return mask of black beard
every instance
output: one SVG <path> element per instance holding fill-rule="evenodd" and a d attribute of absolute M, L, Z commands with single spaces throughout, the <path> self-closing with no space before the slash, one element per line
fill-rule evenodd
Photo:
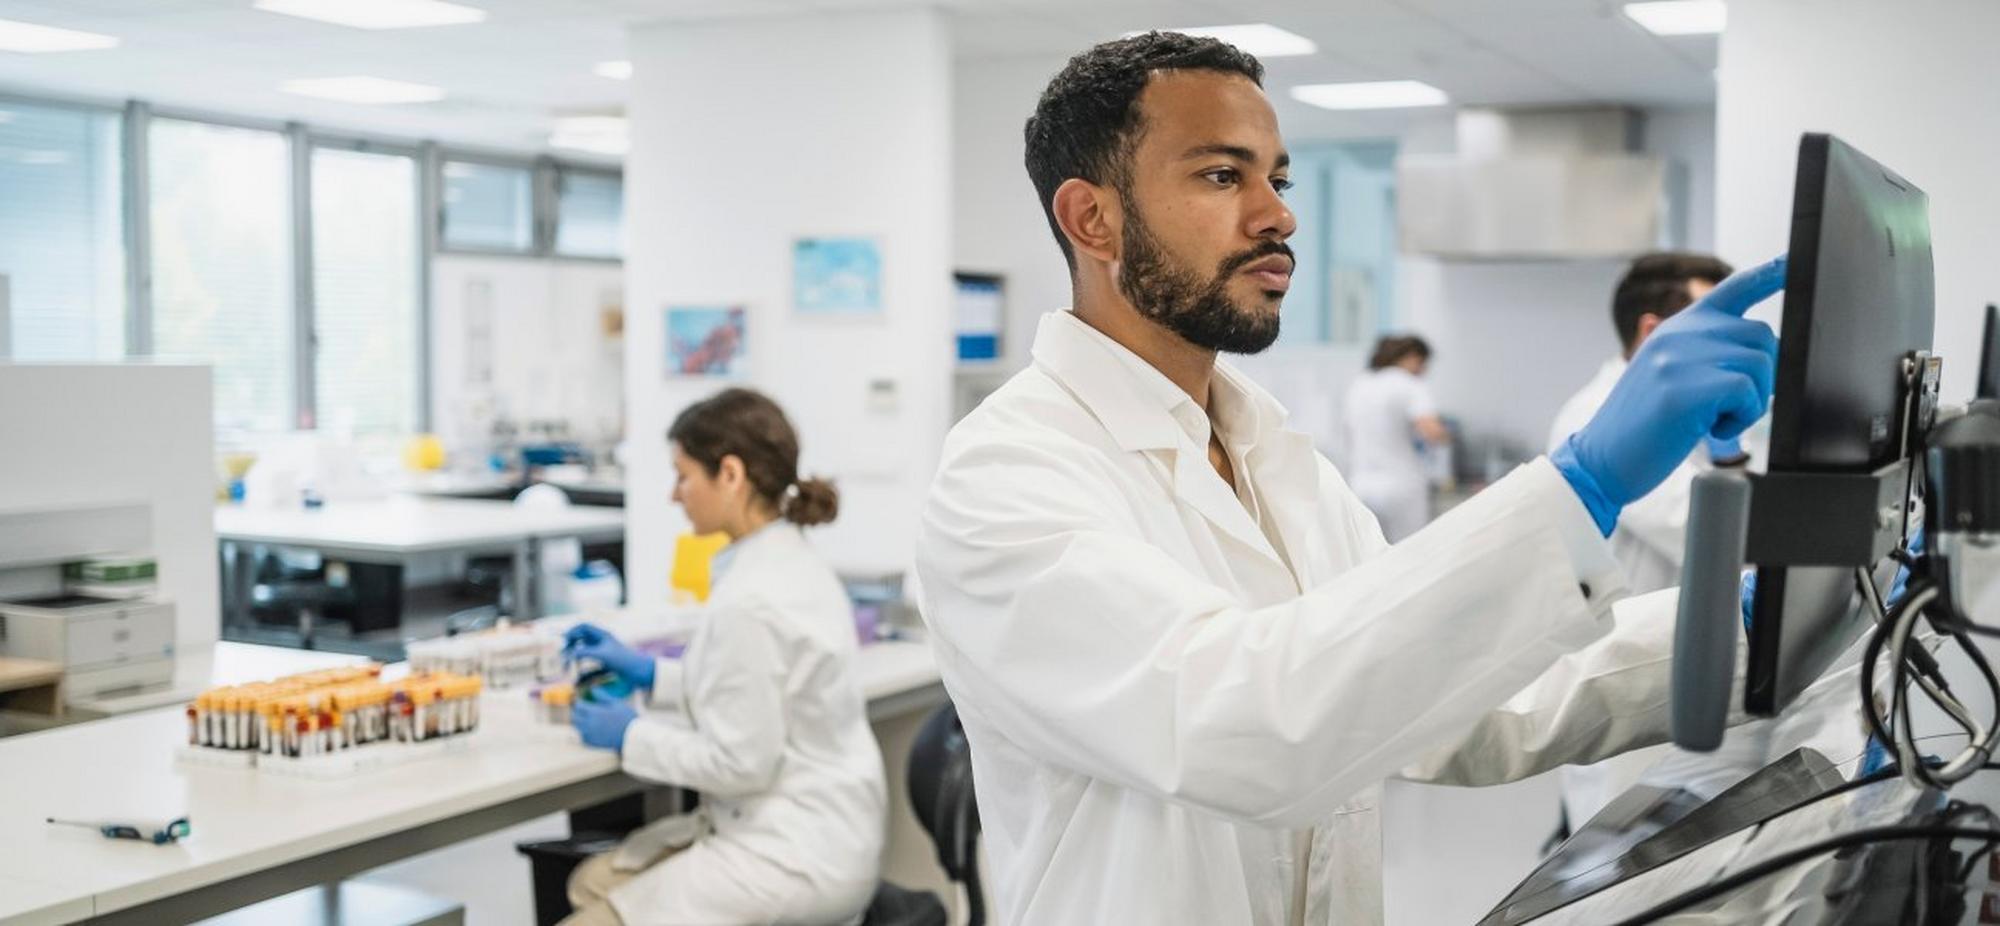
<path fill-rule="evenodd" d="M 1278 337 L 1280 325 L 1279 312 L 1263 313 L 1240 305 L 1228 295 L 1227 287 L 1236 272 L 1253 261 L 1273 255 L 1293 256 L 1290 248 L 1280 241 L 1269 241 L 1223 260 L 1214 275 L 1205 282 L 1191 269 L 1175 264 L 1138 214 L 1136 203 L 1125 203 L 1126 223 L 1122 237 L 1123 253 L 1118 282 L 1123 295 L 1144 315 L 1197 347 L 1224 353 L 1255 354 L 1269 347 Z"/>

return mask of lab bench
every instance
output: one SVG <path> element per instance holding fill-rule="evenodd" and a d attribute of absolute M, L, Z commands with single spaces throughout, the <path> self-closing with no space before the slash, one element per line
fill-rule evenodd
<path fill-rule="evenodd" d="M 584 746 L 530 714 L 525 696 L 512 690 L 489 693 L 468 749 L 329 782 L 264 775 L 254 770 L 181 766 L 175 756 L 188 737 L 185 715 L 179 703 L 0 740 L 0 926 L 72 922 L 88 916 L 101 923 L 186 922 L 338 879 L 539 817 L 638 793 L 646 785 L 620 772 L 616 755 Z M 945 696 L 927 644 L 890 641 L 862 648 L 856 669 L 874 721 L 898 718 L 944 703 Z M 225 642 L 217 647 L 213 683 L 240 681 L 359 659 Z M 137 819 L 183 815 L 191 819 L 193 836 L 169 846 L 107 840 L 86 829 L 50 827 L 44 818 Z"/>

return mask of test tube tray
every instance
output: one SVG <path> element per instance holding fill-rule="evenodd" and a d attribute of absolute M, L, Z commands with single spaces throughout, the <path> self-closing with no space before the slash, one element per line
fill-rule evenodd
<path fill-rule="evenodd" d="M 343 779 L 401 765 L 470 751 L 473 735 L 455 735 L 423 742 L 396 742 L 372 744 L 329 754 L 294 758 L 273 756 L 258 758 L 259 772 L 280 776 L 319 780 Z"/>
<path fill-rule="evenodd" d="M 241 769 L 251 769 L 255 767 L 257 754 L 253 751 L 224 749 L 189 745 L 180 745 L 175 752 L 176 763 L 181 766 L 194 767 Z"/>
<path fill-rule="evenodd" d="M 176 762 L 183 767 L 250 769 L 277 776 L 319 780 L 337 780 L 369 773 L 377 770 L 469 751 L 472 747 L 472 734 L 461 734 L 417 743 L 398 742 L 376 743 L 323 755 L 300 757 L 267 756 L 255 751 L 191 746 L 179 746 L 176 751 Z"/>

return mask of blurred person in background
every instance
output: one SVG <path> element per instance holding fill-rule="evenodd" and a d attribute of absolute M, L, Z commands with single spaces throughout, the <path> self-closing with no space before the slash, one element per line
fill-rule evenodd
<path fill-rule="evenodd" d="M 1394 543 L 1422 528 L 1431 519 L 1430 476 L 1434 468 L 1425 460 L 1424 450 L 1448 448 L 1452 437 L 1437 413 L 1434 399 L 1422 379 L 1433 352 L 1420 336 L 1385 336 L 1377 341 L 1366 372 L 1353 383 L 1345 398 L 1345 424 L 1348 464 L 1345 471 L 1352 489 L 1376 516 L 1388 541 Z"/>

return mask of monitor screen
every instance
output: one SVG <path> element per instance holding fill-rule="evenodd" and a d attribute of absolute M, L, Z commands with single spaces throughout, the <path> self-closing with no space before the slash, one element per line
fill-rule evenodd
<path fill-rule="evenodd" d="M 1768 466 L 1772 472 L 1866 473 L 1895 462 L 1910 451 L 1901 440 L 1905 391 L 1901 362 L 1911 351 L 1932 349 L 1934 281 L 1926 195 L 1918 188 L 1839 139 L 1823 134 L 1806 134 L 1800 144 Z M 1850 567 L 1759 567 L 1751 633 L 1745 707 L 1756 714 L 1774 714 L 1817 678 L 1866 625 Z M 1878 563 L 1877 578 L 1885 587 L 1895 564 Z"/>

